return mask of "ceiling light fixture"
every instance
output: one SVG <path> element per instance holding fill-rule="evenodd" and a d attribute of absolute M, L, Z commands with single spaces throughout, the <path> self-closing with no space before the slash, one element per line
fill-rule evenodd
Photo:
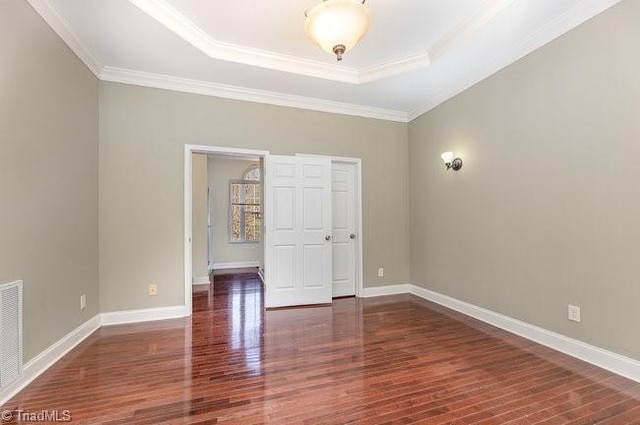
<path fill-rule="evenodd" d="M 364 4 L 366 0 L 324 0 L 306 13 L 305 32 L 318 46 L 327 52 L 335 54 L 339 62 L 345 53 L 351 51 L 367 32 L 371 21 L 369 10 Z"/>

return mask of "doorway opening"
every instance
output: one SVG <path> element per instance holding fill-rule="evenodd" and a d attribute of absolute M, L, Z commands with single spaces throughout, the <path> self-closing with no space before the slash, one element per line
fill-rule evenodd
<path fill-rule="evenodd" d="M 208 197 L 207 210 L 207 267 L 209 275 L 256 271 L 264 270 L 262 192 L 263 194 L 262 166 L 260 158 L 236 157 L 217 155 L 207 155 L 207 193 Z M 203 265 L 205 252 L 201 252 L 198 259 L 194 258 L 194 266 L 197 260 Z"/>
<path fill-rule="evenodd" d="M 247 268 L 257 272 L 263 268 L 264 253 L 262 215 L 262 164 L 269 151 L 265 151 L 208 146 L 185 145 L 184 215 L 184 244 L 185 284 L 184 301 L 186 310 L 191 315 L 193 306 L 192 293 L 194 284 L 209 284 L 216 270 L 225 274 L 225 270 Z"/>
<path fill-rule="evenodd" d="M 304 290 L 299 294 L 311 294 L 323 285 L 322 300 L 326 296 L 329 303 L 332 297 L 361 296 L 363 289 L 362 194 L 361 159 L 315 155 L 271 156 L 268 151 L 192 145 L 185 145 L 184 204 L 184 262 L 185 266 L 184 293 L 185 310 L 192 314 L 192 289 L 194 282 L 209 283 L 208 272 L 233 268 L 255 268 L 256 262 L 265 286 L 265 300 L 300 284 Z M 214 214 L 216 194 L 209 181 L 210 163 L 217 160 L 244 163 L 241 173 L 235 172 L 234 179 L 220 178 L 226 188 L 222 219 Z M 256 255 L 252 257 L 224 257 L 225 249 L 219 238 L 216 244 L 216 226 L 222 227 L 226 245 L 240 246 Z M 199 185 L 195 180 L 198 167 L 206 172 L 205 185 Z M 281 305 L 313 304 L 307 300 L 292 298 Z M 205 218 L 198 224 L 194 221 L 195 207 Z M 194 191 L 198 186 L 203 188 L 197 201 Z M 295 222 L 300 224 L 300 232 L 293 231 Z M 305 239 L 305 235 L 313 236 L 313 240 Z M 197 260 L 200 268 L 195 269 Z"/>

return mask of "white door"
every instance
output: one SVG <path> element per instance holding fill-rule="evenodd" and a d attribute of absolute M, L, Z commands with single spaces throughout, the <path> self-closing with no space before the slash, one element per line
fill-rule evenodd
<path fill-rule="evenodd" d="M 265 269 L 266 284 L 265 303 L 266 308 L 275 307 L 331 303 L 332 298 L 331 187 L 331 160 L 327 158 L 276 156 L 267 156 L 265 163 L 265 242 L 266 246 Z"/>
<path fill-rule="evenodd" d="M 332 279 L 333 297 L 352 296 L 356 294 L 356 240 L 357 236 L 356 231 L 356 165 L 352 163 L 332 162 L 332 207 L 333 245 L 332 262 L 333 274 Z"/>

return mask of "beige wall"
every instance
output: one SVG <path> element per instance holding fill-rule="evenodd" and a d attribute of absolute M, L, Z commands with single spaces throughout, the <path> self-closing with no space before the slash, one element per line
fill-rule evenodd
<path fill-rule="evenodd" d="M 363 158 L 364 188 L 364 262 L 366 287 L 411 282 L 640 360 L 640 343 L 633 325 L 640 322 L 636 253 L 640 251 L 640 202 L 637 198 L 640 127 L 639 30 L 640 3 L 626 1 L 411 123 L 401 124 L 99 82 L 23 0 L 0 1 L 0 191 L 4 207 L 0 212 L 0 284 L 22 278 L 25 283 L 25 362 L 99 312 L 183 304 L 182 221 L 183 146 L 187 143 L 271 150 L 275 154 L 313 153 Z M 466 160 L 461 173 L 445 172 L 438 157 L 444 150 L 454 150 Z M 567 322 L 567 303 L 582 306 L 582 324 Z M 151 298 L 146 295 L 148 283 L 159 284 L 159 296 Z M 193 273 L 200 276 L 207 258 L 199 258 Z M 88 295 L 88 309 L 79 311 L 79 296 Z M 194 252 L 201 252 L 207 241 L 194 239 Z M 375 277 L 378 266 L 386 269 L 386 278 Z M 411 207 L 409 211 L 409 176 L 411 180 Z M 411 268 L 409 277 L 409 238 L 411 251 Z"/>
<path fill-rule="evenodd" d="M 2 0 L 0 4 L 0 200 L 0 284 L 20 279 L 24 280 L 24 360 L 28 361 L 69 332 L 98 313 L 98 181 L 98 81 L 24 0 Z M 81 313 L 79 301 L 81 294 L 87 294 L 88 307 Z"/>
<path fill-rule="evenodd" d="M 263 248 L 262 243 L 229 243 L 228 223 L 229 205 L 229 180 L 238 180 L 242 178 L 245 170 L 256 163 L 255 161 L 238 160 L 227 157 L 221 157 L 211 156 L 209 160 L 209 186 L 212 191 L 213 201 L 213 264 L 244 262 L 256 262 L 262 264 Z"/>
<path fill-rule="evenodd" d="M 182 222 L 183 145 L 187 143 L 265 149 L 275 154 L 313 153 L 363 158 L 364 185 L 364 262 L 366 287 L 412 282 L 640 360 L 640 345 L 633 324 L 640 322 L 636 253 L 640 251 L 640 202 L 637 198 L 640 120 L 639 38 L 640 3 L 626 1 L 411 123 L 401 124 L 106 83 L 98 81 L 23 0 L 0 1 L 0 193 L 4 207 L 0 212 L 0 284 L 22 278 L 25 283 L 25 362 L 99 312 L 183 304 Z M 467 162 L 461 173 L 445 172 L 438 157 L 441 151 L 453 149 Z M 566 321 L 567 303 L 582 306 L 583 323 L 577 324 Z M 152 298 L 145 294 L 149 283 L 159 284 L 159 296 Z M 79 296 L 88 296 L 88 308 L 79 311 Z M 386 269 L 386 278 L 375 277 L 378 266 Z M 193 273 L 202 275 L 200 256 Z M 409 212 L 409 165 L 411 182 L 411 208 Z M 409 238 L 411 250 L 411 272 L 409 277 Z"/>
<path fill-rule="evenodd" d="M 363 161 L 364 235 L 364 279 L 366 287 L 407 283 L 409 278 L 408 195 L 408 153 L 407 124 L 309 111 L 110 83 L 100 83 L 100 260 L 101 304 L 103 312 L 177 305 L 183 304 L 183 157 L 185 143 L 270 150 L 274 154 L 308 153 L 360 157 Z M 158 297 L 147 297 L 146 292 L 148 283 L 159 284 Z M 385 278 L 376 278 L 377 267 L 385 267 Z"/>
<path fill-rule="evenodd" d="M 206 155 L 198 154 L 194 154 L 192 166 L 192 263 L 193 261 L 192 275 L 194 279 L 208 277 L 208 222 L 207 217 L 208 209 L 207 205 L 208 197 L 208 161 Z"/>
<path fill-rule="evenodd" d="M 640 360 L 640 339 L 638 333 L 640 292 L 638 258 L 640 251 L 640 168 L 637 163 L 640 156 L 640 48 L 640 1 L 626 1 L 467 91 L 410 124 L 411 234 L 411 279 L 413 283 Z M 439 156 L 445 150 L 453 150 L 465 160 L 465 167 L 458 173 L 445 171 Z M 582 307 L 582 323 L 567 321 L 567 306 L 570 302 Z"/>

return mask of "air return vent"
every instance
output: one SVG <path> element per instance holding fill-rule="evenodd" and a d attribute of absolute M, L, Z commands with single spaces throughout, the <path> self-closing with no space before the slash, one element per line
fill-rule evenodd
<path fill-rule="evenodd" d="M 0 389 L 4 389 L 22 375 L 22 280 L 8 284 L 0 285 Z"/>

